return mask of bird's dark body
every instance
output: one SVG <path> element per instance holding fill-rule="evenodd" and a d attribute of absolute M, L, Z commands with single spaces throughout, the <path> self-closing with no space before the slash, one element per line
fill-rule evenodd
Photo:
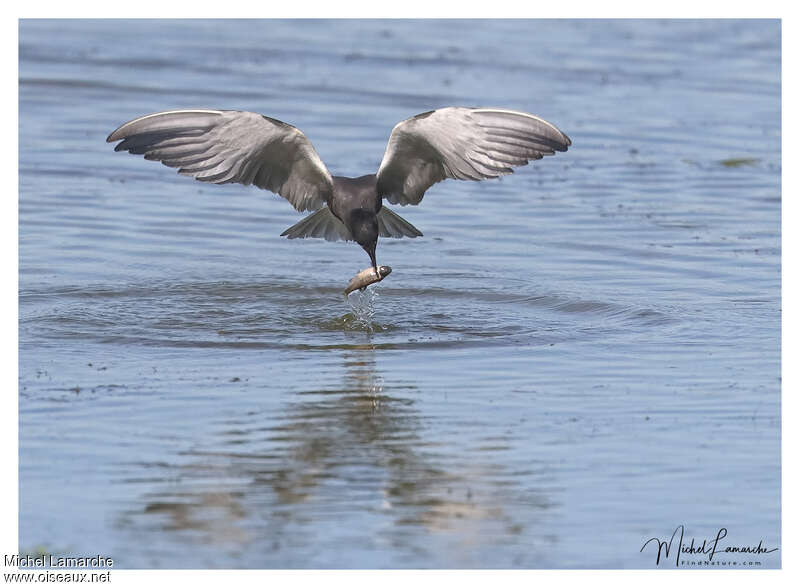
<path fill-rule="evenodd" d="M 287 199 L 297 211 L 315 211 L 281 234 L 291 239 L 308 237 L 356 241 L 369 255 L 375 274 L 379 275 L 375 253 L 378 237 L 413 238 L 423 236 L 418 229 L 383 204 L 417 205 L 431 186 L 445 179 L 482 180 L 512 173 L 512 168 L 567 149 L 572 141 L 550 122 L 525 112 L 493 108 L 447 107 L 418 114 L 394 126 L 377 173 L 354 178 L 332 176 L 304 134 L 292 125 L 253 112 L 203 109 L 167 111 L 143 116 L 126 123 L 109 135 L 107 142 L 121 141 L 114 149 L 128 151 L 179 169 L 180 173 L 205 182 L 251 184 L 274 192 Z"/>
<path fill-rule="evenodd" d="M 355 178 L 333 176 L 333 198 L 328 201 L 328 205 L 337 217 L 347 224 L 343 215 L 350 209 L 359 208 L 370 210 L 376 215 L 382 207 L 382 199 L 377 192 L 377 177 L 374 173 Z"/>
<path fill-rule="evenodd" d="M 375 250 L 379 234 L 377 215 L 382 207 L 382 199 L 377 192 L 377 177 L 374 173 L 356 178 L 333 176 L 333 194 L 327 201 L 328 206 L 333 214 L 342 221 L 352 235 L 354 240 L 367 252 L 370 257 L 373 267 L 377 268 L 375 257 Z"/>

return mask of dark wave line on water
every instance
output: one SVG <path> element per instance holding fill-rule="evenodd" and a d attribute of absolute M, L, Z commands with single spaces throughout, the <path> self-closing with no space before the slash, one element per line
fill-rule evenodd
<path fill-rule="evenodd" d="M 91 90 L 96 90 L 143 94 L 148 96 L 157 95 L 185 97 L 186 91 L 178 87 L 167 87 L 151 85 L 141 85 L 119 84 L 106 81 L 83 79 L 35 78 L 21 78 L 19 80 L 20 87 L 60 89 L 73 88 Z M 271 93 L 265 91 L 227 90 L 217 87 L 211 89 L 193 89 L 192 96 L 200 96 L 221 97 L 244 100 L 266 100 L 272 97 Z"/>
<path fill-rule="evenodd" d="M 202 296 L 206 298 L 206 305 L 217 299 L 223 299 L 229 302 L 264 301 L 270 295 L 291 304 L 299 294 L 308 297 L 304 302 L 338 298 L 344 299 L 342 288 L 330 286 L 312 286 L 302 282 L 271 278 L 271 281 L 258 283 L 225 281 L 111 285 L 80 285 L 22 290 L 19 294 L 20 303 L 40 302 L 52 299 L 66 300 L 130 298 L 140 300 L 144 298 L 169 299 L 179 296 L 195 297 Z M 617 303 L 576 298 L 556 293 L 522 293 L 512 288 L 503 288 L 499 285 L 501 289 L 483 288 L 451 288 L 440 286 L 398 288 L 381 286 L 377 288 L 369 288 L 368 292 L 380 292 L 395 299 L 413 299 L 424 297 L 473 300 L 488 303 L 524 304 L 569 313 L 603 313 L 612 316 L 620 312 L 643 311 L 670 319 L 666 313 L 647 308 L 637 309 Z M 476 278 L 472 274 L 448 274 L 448 278 Z M 507 277 L 503 280 L 514 282 L 518 281 Z M 518 287 L 525 283 L 520 278 Z M 368 300 L 375 301 L 374 293 Z"/>
<path fill-rule="evenodd" d="M 51 340 L 75 339 L 104 343 L 187 348 L 268 349 L 323 350 L 356 348 L 366 344 L 376 349 L 442 348 L 554 343 L 565 340 L 588 339 L 623 329 L 649 329 L 679 322 L 677 310 L 638 307 L 612 302 L 584 299 L 553 293 L 521 293 L 519 289 L 390 288 L 370 287 L 365 293 L 355 292 L 345 299 L 341 289 L 328 286 L 311 287 L 297 282 L 276 280 L 254 284 L 250 282 L 186 282 L 182 283 L 73 286 L 25 290 L 20 293 L 20 330 Z"/>

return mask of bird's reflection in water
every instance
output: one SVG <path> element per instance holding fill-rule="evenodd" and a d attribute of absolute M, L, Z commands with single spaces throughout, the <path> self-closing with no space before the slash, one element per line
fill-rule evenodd
<path fill-rule="evenodd" d="M 519 535 L 523 528 L 503 507 L 513 489 L 509 475 L 491 462 L 478 465 L 468 458 L 458 458 L 443 440 L 426 440 L 432 424 L 415 406 L 416 389 L 413 383 L 394 382 L 389 390 L 376 366 L 375 352 L 370 343 L 343 351 L 344 374 L 340 386 L 297 392 L 281 415 L 254 411 L 227 424 L 221 440 L 216 438 L 213 449 L 191 451 L 192 462 L 173 474 L 183 482 L 167 491 L 148 495 L 145 513 L 159 513 L 161 531 L 189 531 L 205 543 L 265 544 L 258 560 L 244 565 L 304 566 L 367 567 L 374 565 L 425 565 L 427 554 L 439 553 L 428 565 L 480 565 L 486 562 L 474 559 L 484 543 L 495 544 Z M 334 558 L 341 542 L 347 542 L 350 560 Z M 322 553 L 334 559 L 307 559 L 305 555 Z M 377 552 L 387 556 L 358 561 Z M 441 551 L 450 552 L 443 560 Z"/>

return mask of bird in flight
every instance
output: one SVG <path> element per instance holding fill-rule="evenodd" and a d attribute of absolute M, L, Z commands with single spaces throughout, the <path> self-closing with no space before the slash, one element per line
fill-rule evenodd
<path fill-rule="evenodd" d="M 108 136 L 107 142 L 121 141 L 114 151 L 127 151 L 178 169 L 178 173 L 206 182 L 251 184 L 282 196 L 299 211 L 316 211 L 281 233 L 290 239 L 313 237 L 357 242 L 368 254 L 376 275 L 380 274 L 376 259 L 377 237 L 422 237 L 420 230 L 383 204 L 417 205 L 431 186 L 445 179 L 480 180 L 513 173 L 513 168 L 569 148 L 571 140 L 554 125 L 534 115 L 519 111 L 491 108 L 446 107 L 419 114 L 397 124 L 393 129 L 377 173 L 355 178 L 332 176 L 306 136 L 294 126 L 260 114 L 244 111 L 202 109 L 165 111 L 140 117 L 124 124 Z"/>

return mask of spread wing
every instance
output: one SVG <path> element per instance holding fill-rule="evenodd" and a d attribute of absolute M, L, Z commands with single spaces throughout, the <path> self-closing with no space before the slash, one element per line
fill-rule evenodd
<path fill-rule="evenodd" d="M 419 204 L 426 190 L 434 184 L 447 178 L 466 180 L 480 180 L 513 173 L 512 168 L 560 151 L 566 151 L 571 142 L 569 138 L 552 124 L 534 115 L 517 111 L 488 108 L 447 107 L 417 115 L 396 125 L 393 130 L 377 175 L 379 194 L 395 205 Z"/>
<path fill-rule="evenodd" d="M 178 172 L 204 182 L 252 184 L 278 194 L 286 199 L 299 211 L 319 209 L 332 194 L 333 182 L 329 172 L 305 135 L 294 126 L 252 112 L 216 110 L 177 110 L 146 115 L 124 124 L 108 136 L 107 142 L 122 140 L 114 149 L 144 155 L 145 159 L 160 161 L 165 165 L 179 168 Z"/>

